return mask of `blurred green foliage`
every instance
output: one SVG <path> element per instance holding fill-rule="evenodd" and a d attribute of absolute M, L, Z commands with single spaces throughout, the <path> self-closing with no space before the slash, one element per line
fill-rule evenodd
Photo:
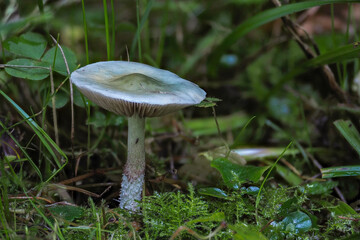
<path fill-rule="evenodd" d="M 190 238 L 237 239 L 334 239 L 359 235 L 358 201 L 359 197 L 359 119 L 360 107 L 359 40 L 360 4 L 356 0 L 266 1 L 262 0 L 188 1 L 153 0 L 121 1 L 116 0 L 94 1 L 28 1 L 2 0 L 0 4 L 0 189 L 0 239 L 104 239 L 121 239 L 134 238 L 149 239 Z M 149 119 L 147 123 L 147 159 L 146 182 L 141 215 L 132 214 L 116 208 L 120 179 L 126 156 L 126 122 L 123 117 L 104 112 L 71 87 L 66 64 L 70 72 L 85 64 L 106 60 L 125 60 L 138 61 L 171 71 L 197 84 L 208 92 L 208 98 L 196 107 L 158 119 Z M 294 145 L 281 156 L 285 147 L 291 140 Z M 339 177 L 335 181 L 319 179 L 320 173 L 325 178 Z M 65 189 L 55 188 L 49 183 L 60 183 Z M 56 38 L 61 46 L 55 44 L 50 35 Z M 67 202 L 82 206 L 67 206 Z M 72 113 L 71 98 L 75 105 Z"/>

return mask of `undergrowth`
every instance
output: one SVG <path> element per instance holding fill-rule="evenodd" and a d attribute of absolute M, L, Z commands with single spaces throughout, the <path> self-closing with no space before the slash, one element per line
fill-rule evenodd
<path fill-rule="evenodd" d="M 257 212 L 255 207 L 256 199 L 259 188 L 255 185 L 250 185 L 239 190 L 223 190 L 227 197 L 223 199 L 216 196 L 210 196 L 199 193 L 201 189 L 195 189 L 190 183 L 186 193 L 179 190 L 172 192 L 156 192 L 150 196 L 145 196 L 141 203 L 142 212 L 133 216 L 124 210 L 109 208 L 103 201 L 99 206 L 95 206 L 93 200 L 89 199 L 89 208 L 60 202 L 56 204 L 44 204 L 41 198 L 22 199 L 12 200 L 8 202 L 6 218 L 2 218 L 8 225 L 8 232 L 1 231 L 12 239 L 19 239 L 26 236 L 27 240 L 39 238 L 49 239 L 55 236 L 66 236 L 59 239 L 100 239 L 104 237 L 110 239 L 126 239 L 130 238 L 155 239 L 169 239 L 169 237 L 187 239 L 194 239 L 205 238 L 211 235 L 213 239 L 242 239 L 235 236 L 246 234 L 261 239 L 266 236 L 270 239 L 311 239 L 316 236 L 316 239 L 329 239 L 335 237 L 346 237 L 359 232 L 360 226 L 356 212 L 351 211 L 348 206 L 330 195 L 333 185 L 326 182 L 310 183 L 303 186 L 290 187 L 278 186 L 273 185 L 272 179 L 263 190 Z M 11 191 L 7 185 L 1 187 L 3 195 L 5 189 Z M 53 226 L 52 230 L 45 226 L 49 224 Z"/>

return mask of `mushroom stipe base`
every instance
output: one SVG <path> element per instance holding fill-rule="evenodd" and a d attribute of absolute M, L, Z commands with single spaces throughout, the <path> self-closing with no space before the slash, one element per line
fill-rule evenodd
<path fill-rule="evenodd" d="M 127 176 L 124 173 L 122 180 L 121 190 L 120 195 L 120 208 L 130 210 L 128 211 L 135 212 L 139 210 L 138 204 L 141 200 L 142 193 L 144 181 L 144 175 L 140 176 L 136 179 L 132 180 L 129 180 Z"/>

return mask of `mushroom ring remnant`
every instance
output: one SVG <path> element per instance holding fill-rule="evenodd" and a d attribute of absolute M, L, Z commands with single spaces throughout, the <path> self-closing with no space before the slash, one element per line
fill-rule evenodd
<path fill-rule="evenodd" d="M 114 113 L 128 117 L 128 151 L 127 162 L 125 166 L 120 196 L 120 207 L 133 211 L 138 211 L 138 206 L 137 201 L 141 200 L 142 187 L 144 182 L 145 158 L 144 140 L 145 130 L 145 117 L 156 117 L 165 115 L 179 110 L 186 107 L 200 103 L 205 98 L 206 93 L 195 84 L 183 79 L 171 72 L 140 63 L 123 61 L 108 61 L 91 64 L 74 71 L 71 75 L 71 80 L 84 95 L 92 101 L 105 109 Z"/>

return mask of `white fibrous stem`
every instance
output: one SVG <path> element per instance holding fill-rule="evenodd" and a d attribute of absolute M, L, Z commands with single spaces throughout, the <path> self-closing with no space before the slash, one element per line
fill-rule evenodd
<path fill-rule="evenodd" d="M 120 208 L 126 209 L 130 211 L 135 212 L 139 210 L 138 203 L 141 199 L 144 181 L 145 167 L 145 146 L 144 142 L 145 134 L 145 118 L 142 118 L 137 115 L 128 118 L 128 151 L 127 160 L 123 174 L 123 178 L 121 186 L 120 199 Z"/>

